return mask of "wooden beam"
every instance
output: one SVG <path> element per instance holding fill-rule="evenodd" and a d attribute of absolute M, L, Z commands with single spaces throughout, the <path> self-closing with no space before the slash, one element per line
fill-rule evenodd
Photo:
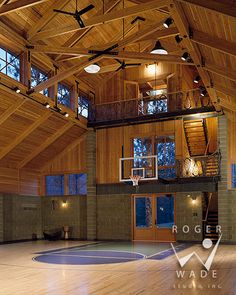
<path fill-rule="evenodd" d="M 183 3 L 193 4 L 191 5 L 193 5 L 204 8 L 211 11 L 217 12 L 217 13 L 233 17 L 236 17 L 236 6 L 231 2 L 233 1 L 223 0 L 200 0 L 176 0 Z"/>
<path fill-rule="evenodd" d="M 234 42 L 232 42 L 222 39 L 216 37 L 203 32 L 197 31 L 198 30 L 193 30 L 193 35 L 191 39 L 195 42 L 202 45 L 215 49 L 221 52 L 226 53 L 233 56 L 236 56 L 236 43 Z"/>
<path fill-rule="evenodd" d="M 85 139 L 86 139 L 87 133 L 88 132 L 86 132 L 82 134 L 79 138 L 75 140 L 67 146 L 65 146 L 67 147 L 60 152 L 61 153 L 56 154 L 52 157 L 51 157 L 50 161 L 43 165 L 44 166 L 40 169 L 42 173 L 45 169 L 52 164 L 52 163 L 55 159 L 56 158 L 58 159 L 64 155 L 69 151 L 74 148 L 78 145 Z"/>
<path fill-rule="evenodd" d="M 0 117 L 0 125 L 6 121 L 12 114 L 26 102 L 26 99 L 20 99 L 15 101 L 14 105 L 10 106 Z"/>
<path fill-rule="evenodd" d="M 0 160 L 4 157 L 9 153 L 18 145 L 27 137 L 38 127 L 49 118 L 52 114 L 51 112 L 47 111 L 46 113 L 37 120 L 31 125 L 22 133 L 17 137 L 6 147 L 0 152 Z"/>
<path fill-rule="evenodd" d="M 232 69 L 224 67 L 222 67 L 211 64 L 206 63 L 205 68 L 208 71 L 221 76 L 227 79 L 234 81 L 236 81 L 236 71 Z"/>
<path fill-rule="evenodd" d="M 53 9 L 57 9 L 59 10 L 63 9 L 65 5 L 66 5 L 71 1 L 69 0 L 63 0 L 57 1 L 59 0 L 54 0 L 51 5 L 39 20 L 38 22 L 31 27 L 27 33 L 27 39 L 31 39 L 37 32 L 41 30 L 57 15 L 53 10 Z"/>
<path fill-rule="evenodd" d="M 171 28 L 159 30 L 152 34 L 154 35 L 150 36 L 149 36 L 142 38 L 138 41 L 136 42 L 151 40 L 155 40 L 162 39 L 173 36 L 177 35 L 179 32 L 179 30 L 175 27 L 169 27 Z"/>
<path fill-rule="evenodd" d="M 96 16 L 84 21 L 85 27 L 90 27 L 102 24 L 120 19 L 131 16 L 151 10 L 153 10 L 167 5 L 171 2 L 168 0 L 153 0 L 143 4 L 137 5 L 116 11 L 105 14 L 98 16 Z M 76 31 L 81 30 L 77 23 L 76 25 L 64 26 L 61 27 L 43 31 L 36 34 L 31 40 L 36 41 L 53 37 Z"/>
<path fill-rule="evenodd" d="M 40 92 L 40 91 L 49 87 L 62 80 L 67 78 L 72 75 L 81 71 L 87 66 L 98 61 L 103 58 L 103 56 L 99 56 L 92 60 L 92 61 L 86 58 L 81 58 L 81 63 L 63 71 L 58 73 L 58 74 L 39 84 L 30 90 L 31 94 L 33 92 Z M 122 40 L 117 43 L 117 47 L 115 49 L 117 50 L 132 42 L 136 41 L 143 37 L 153 33 L 154 32 L 162 25 L 162 21 L 157 23 L 153 26 L 139 31 L 139 32 L 135 33 L 130 36 L 126 37 Z"/>
<path fill-rule="evenodd" d="M 51 136 L 45 141 L 36 148 L 35 148 L 33 152 L 26 157 L 18 166 L 17 168 L 21 169 L 23 167 L 33 159 L 50 145 L 61 136 L 70 129 L 73 125 L 73 123 L 69 122 L 67 123 L 55 133 Z"/>
<path fill-rule="evenodd" d="M 114 59 L 118 58 L 131 60 L 147 62 L 150 61 L 160 61 L 170 63 L 174 63 L 186 65 L 191 65 L 191 63 L 187 63 L 181 60 L 180 56 L 153 54 L 136 52 L 120 51 L 119 52 L 113 51 L 114 55 L 106 54 L 103 55 L 104 58 Z M 32 49 L 32 52 L 36 51 L 39 52 L 59 54 L 73 55 L 77 55 L 78 57 L 85 56 L 91 56 L 91 54 L 88 49 L 69 48 L 39 45 L 34 47 L 34 49 Z"/>
<path fill-rule="evenodd" d="M 6 1 L 7 0 L 0 0 L 0 8 L 3 6 Z"/>
<path fill-rule="evenodd" d="M 94 27 L 89 27 L 76 32 L 61 46 L 66 47 L 72 47 L 81 39 Z M 104 14 L 106 14 L 112 10 L 121 0 L 112 0 L 108 2 L 105 8 Z M 95 16 L 99 16 L 99 15 L 103 14 L 103 9 L 100 9 L 96 14 Z M 56 59 L 57 61 L 60 57 L 60 54 Z M 58 2 L 58 0 L 55 1 Z"/>
<path fill-rule="evenodd" d="M 0 9 L 0 16 L 13 12 L 26 8 L 32 6 L 43 3 L 50 0 L 18 0 L 18 1 L 3 5 Z"/>
<path fill-rule="evenodd" d="M 40 91 L 49 87 L 57 83 L 58 82 L 63 80 L 71 76 L 76 73 L 81 71 L 86 67 L 92 63 L 95 63 L 99 61 L 102 57 L 101 56 L 96 58 L 91 61 L 90 60 L 86 58 L 82 58 L 81 61 L 81 63 L 63 71 L 45 81 L 30 89 L 29 94 L 35 92 L 40 92 Z"/>
<path fill-rule="evenodd" d="M 208 73 L 204 67 L 202 65 L 202 61 L 201 54 L 198 47 L 197 48 L 197 44 L 192 41 L 189 36 L 189 24 L 184 13 L 180 3 L 178 1 L 174 0 L 173 0 L 173 4 L 171 4 L 169 8 L 170 10 L 171 15 L 181 35 L 187 37 L 184 40 L 188 50 L 201 78 L 203 83 L 208 90 L 211 100 L 217 110 L 219 109 L 218 105 L 217 104 L 217 97 L 215 91 L 211 86 L 211 79 Z"/>

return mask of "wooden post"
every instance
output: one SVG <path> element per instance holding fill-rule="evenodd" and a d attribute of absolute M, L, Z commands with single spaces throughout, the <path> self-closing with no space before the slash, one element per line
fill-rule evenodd
<path fill-rule="evenodd" d="M 29 50 L 26 50 L 20 57 L 20 61 L 21 65 L 20 70 L 20 80 L 22 83 L 23 84 L 28 87 L 29 90 L 31 87 L 31 54 Z"/>

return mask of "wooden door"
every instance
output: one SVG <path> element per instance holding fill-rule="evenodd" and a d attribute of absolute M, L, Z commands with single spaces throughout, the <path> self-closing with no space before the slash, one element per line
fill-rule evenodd
<path fill-rule="evenodd" d="M 155 241 L 166 242 L 175 241 L 175 236 L 172 232 L 172 227 L 175 222 L 175 199 L 173 194 L 145 194 L 141 195 L 134 195 L 133 206 L 133 240 L 151 241 Z"/>

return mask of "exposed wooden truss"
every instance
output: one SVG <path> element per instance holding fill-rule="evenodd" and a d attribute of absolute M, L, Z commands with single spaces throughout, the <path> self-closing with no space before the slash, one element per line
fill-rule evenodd
<path fill-rule="evenodd" d="M 1 115 L 0 120 L 0 125 L 6 121 L 12 114 L 26 102 L 26 100 L 21 98 L 20 99 L 18 98 L 15 103 L 15 104 L 10 107 Z"/>
<path fill-rule="evenodd" d="M 0 12 L 0 16 L 13 12 L 19 10 L 32 6 L 48 1 L 50 0 L 19 0 L 8 4 L 2 5 L 1 4 Z"/>
<path fill-rule="evenodd" d="M 170 7 L 171 16 L 172 16 L 179 31 L 182 36 L 186 36 L 185 40 L 184 40 L 192 59 L 205 86 L 208 90 L 208 92 L 211 98 L 212 102 L 218 110 L 217 101 L 217 97 L 215 91 L 212 87 L 212 82 L 210 77 L 208 73 L 202 64 L 202 57 L 198 47 L 197 48 L 197 44 L 192 41 L 189 35 L 189 24 L 183 11 L 180 3 L 179 2 L 174 0 Z"/>
<path fill-rule="evenodd" d="M 116 11 L 107 13 L 107 14 L 96 16 L 85 21 L 84 20 L 85 27 L 91 27 L 105 23 L 113 21 L 130 16 L 131 16 L 144 12 L 168 5 L 171 2 L 168 0 L 154 0 L 147 3 L 137 5 Z M 49 38 L 61 35 L 68 33 L 78 31 L 82 29 L 77 25 L 72 25 L 70 26 L 65 26 L 48 30 L 43 31 L 36 34 L 32 39 L 32 41 L 35 41 Z"/>
<path fill-rule="evenodd" d="M 226 53 L 233 56 L 236 56 L 236 44 L 235 42 L 231 42 L 223 39 L 218 38 L 214 36 L 214 37 L 206 33 L 195 30 L 192 30 L 192 35 L 191 39 L 195 42 L 199 44 L 201 44 L 217 50 L 221 52 Z"/>
<path fill-rule="evenodd" d="M 209 10 L 214 11 L 221 14 L 229 16 L 236 17 L 236 9 L 235 5 L 232 4 L 232 1 L 224 0 L 223 1 L 219 0 L 177 0 L 179 2 L 192 4 L 197 6 L 202 7 Z"/>
<path fill-rule="evenodd" d="M 69 0 L 63 0 L 57 1 L 59 0 L 54 0 L 51 5 L 49 9 L 46 12 L 40 19 L 27 33 L 28 40 L 29 39 L 31 39 L 36 33 L 44 28 L 56 15 L 53 9 L 61 9 L 67 4 L 71 1 Z"/>

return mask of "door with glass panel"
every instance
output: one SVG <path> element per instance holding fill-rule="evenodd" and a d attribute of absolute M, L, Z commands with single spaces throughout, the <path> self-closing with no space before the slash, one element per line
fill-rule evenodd
<path fill-rule="evenodd" d="M 174 219 L 175 213 L 174 207 L 175 207 L 173 194 L 157 194 L 153 195 L 138 195 L 134 196 L 134 208 L 133 213 L 134 218 L 133 223 L 133 240 L 165 241 L 175 241 L 175 237 L 172 233 L 172 227 L 174 224 Z"/>

